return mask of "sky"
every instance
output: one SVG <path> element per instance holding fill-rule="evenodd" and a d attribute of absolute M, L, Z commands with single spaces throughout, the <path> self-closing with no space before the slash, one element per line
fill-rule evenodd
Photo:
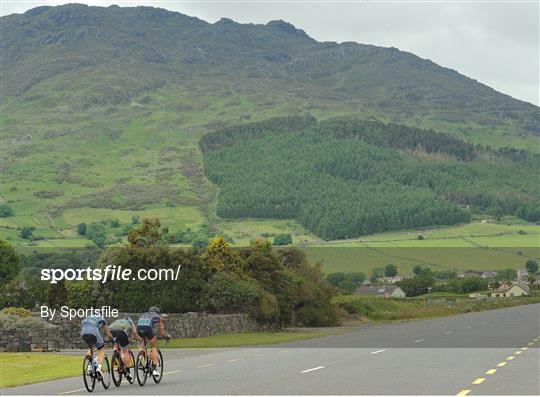
<path fill-rule="evenodd" d="M 271 20 L 281 19 L 291 23 L 319 41 L 355 41 L 360 43 L 391 47 L 410 52 L 457 71 L 517 99 L 540 105 L 539 90 L 539 34 L 539 2 L 535 0 L 488 1 L 484 0 L 432 0 L 373 0 L 369 1 L 339 0 L 328 1 L 284 0 L 235 1 L 225 0 L 154 1 L 150 0 L 130 1 L 78 0 L 88 5 L 153 6 L 184 13 L 211 22 L 226 17 L 242 23 L 266 23 Z M 0 0 L 0 15 L 22 13 L 28 9 L 43 5 L 60 5 L 68 2 L 51 0 Z"/>

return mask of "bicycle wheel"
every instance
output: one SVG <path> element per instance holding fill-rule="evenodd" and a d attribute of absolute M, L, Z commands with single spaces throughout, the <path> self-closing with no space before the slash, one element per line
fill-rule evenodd
<path fill-rule="evenodd" d="M 111 381 L 111 371 L 108 358 L 104 357 L 102 364 L 102 376 L 101 381 L 104 388 L 104 389 L 108 389 L 110 385 Z"/>
<path fill-rule="evenodd" d="M 153 379 L 156 384 L 160 382 L 162 378 L 163 374 L 163 359 L 161 351 L 158 348 L 158 361 L 157 365 L 155 369 L 158 371 L 159 375 L 152 375 Z"/>
<path fill-rule="evenodd" d="M 121 359 L 116 351 L 113 354 L 111 361 L 111 372 L 113 383 L 118 387 L 120 386 L 122 379 L 122 363 Z"/>
<path fill-rule="evenodd" d="M 130 384 L 133 384 L 134 383 L 136 374 L 135 373 L 135 359 L 133 354 L 131 350 L 130 349 L 129 355 L 130 353 L 131 362 L 131 366 L 129 367 L 125 367 L 127 368 L 125 369 L 130 371 L 130 375 L 129 379 L 126 375 L 126 378 Z"/>
<path fill-rule="evenodd" d="M 146 382 L 148 370 L 148 362 L 145 351 L 140 351 L 137 356 L 136 365 L 136 375 L 138 383 L 140 386 L 144 386 Z"/>
<path fill-rule="evenodd" d="M 83 362 L 83 378 L 84 384 L 88 392 L 92 392 L 94 390 L 96 378 L 95 379 L 94 371 L 91 358 L 87 356 L 85 356 Z"/>

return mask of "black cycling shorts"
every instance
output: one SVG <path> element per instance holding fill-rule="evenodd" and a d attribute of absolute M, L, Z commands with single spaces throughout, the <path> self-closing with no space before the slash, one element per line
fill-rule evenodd
<path fill-rule="evenodd" d="M 92 334 L 83 334 L 82 336 L 83 340 L 87 343 L 88 347 L 90 347 L 95 346 L 98 350 L 102 348 L 104 346 L 104 342 L 102 337 L 101 336 L 97 337 L 96 335 Z"/>
<path fill-rule="evenodd" d="M 111 334 L 117 339 L 120 346 L 123 349 L 128 347 L 130 343 L 129 336 L 124 330 L 111 330 Z"/>
<path fill-rule="evenodd" d="M 144 326 L 137 326 L 137 331 L 140 337 L 145 338 L 148 340 L 152 340 L 155 336 L 155 333 L 153 327 L 146 325 Z"/>

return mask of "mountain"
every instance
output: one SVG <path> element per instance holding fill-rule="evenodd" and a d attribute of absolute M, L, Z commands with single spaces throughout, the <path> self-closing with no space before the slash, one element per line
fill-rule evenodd
<path fill-rule="evenodd" d="M 310 114 L 321 120 L 343 115 L 384 124 L 390 122 L 447 134 L 467 143 L 538 151 L 538 108 L 500 93 L 457 72 L 399 50 L 355 43 L 316 42 L 305 32 L 284 21 L 272 21 L 264 25 L 240 24 L 225 18 L 213 24 L 175 12 L 149 7 L 94 7 L 74 4 L 55 7 L 40 7 L 1 18 L 3 36 L 1 40 L 3 76 L 2 104 L 3 124 L 2 145 L 3 201 L 12 207 L 15 216 L 0 224 L 6 234 L 17 240 L 16 230 L 33 223 L 48 238 L 75 239 L 73 228 L 81 219 L 91 222 L 113 218 L 128 219 L 131 213 L 167 217 L 176 227 L 205 227 L 215 222 L 218 188 L 206 178 L 199 141 L 205 134 L 236 125 L 290 115 Z"/>

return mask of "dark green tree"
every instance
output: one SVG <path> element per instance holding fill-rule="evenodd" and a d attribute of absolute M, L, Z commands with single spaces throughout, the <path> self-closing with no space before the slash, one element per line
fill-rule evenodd
<path fill-rule="evenodd" d="M 393 277 L 397 275 L 398 273 L 397 266 L 393 264 L 389 264 L 385 266 L 385 276 L 388 277 Z"/>
<path fill-rule="evenodd" d="M 517 271 L 514 269 L 509 268 L 500 271 L 497 276 L 496 279 L 500 281 L 512 281 L 516 279 L 517 277 Z"/>
<path fill-rule="evenodd" d="M 535 274 L 538 270 L 538 262 L 532 259 L 528 259 L 530 260 L 527 260 L 525 267 L 530 274 Z"/>
<path fill-rule="evenodd" d="M 13 211 L 11 207 L 7 204 L 0 204 L 0 218 L 4 218 L 9 217 L 13 215 Z"/>
<path fill-rule="evenodd" d="M 77 226 L 77 231 L 78 235 L 82 236 L 86 235 L 87 227 L 88 226 L 84 223 L 79 223 Z"/>
<path fill-rule="evenodd" d="M 5 285 L 16 277 L 20 270 L 19 258 L 10 244 L 0 239 L 0 285 Z"/>
<path fill-rule="evenodd" d="M 291 235 L 287 233 L 282 233 L 276 235 L 273 240 L 273 244 L 279 246 L 292 244 L 293 241 Z"/>
<path fill-rule="evenodd" d="M 35 227 L 31 226 L 23 226 L 20 231 L 20 237 L 24 239 L 31 239 L 33 234 L 33 230 L 35 230 Z"/>

